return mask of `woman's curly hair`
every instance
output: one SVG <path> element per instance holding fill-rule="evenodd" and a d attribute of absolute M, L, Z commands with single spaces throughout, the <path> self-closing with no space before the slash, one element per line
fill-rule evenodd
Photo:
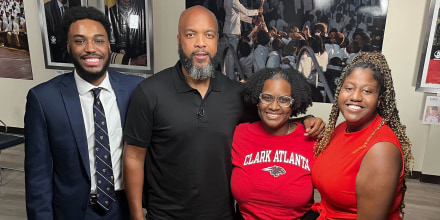
<path fill-rule="evenodd" d="M 377 112 L 396 135 L 401 145 L 403 151 L 405 175 L 409 175 L 414 164 L 414 159 L 411 152 L 412 144 L 406 134 L 406 127 L 401 122 L 396 105 L 395 92 L 391 72 L 384 55 L 377 52 L 360 52 L 353 60 L 343 71 L 338 82 L 335 94 L 335 101 L 333 104 L 329 118 L 328 124 L 323 132 L 319 136 L 314 149 L 315 155 L 319 155 L 327 146 L 330 142 L 336 125 L 340 110 L 337 101 L 343 84 L 345 80 L 353 71 L 356 68 L 370 69 L 373 73 L 373 77 L 377 81 L 380 88 L 379 95 L 380 104 L 377 108 Z M 401 203 L 401 212 L 403 213 L 404 204 L 403 201 L 403 195 Z M 406 189 L 405 182 L 402 188 L 404 196 Z M 383 123 L 376 129 L 377 131 Z"/>
<path fill-rule="evenodd" d="M 292 109 L 292 116 L 296 116 L 299 114 L 304 114 L 309 106 L 312 106 L 312 101 L 311 90 L 309 85 L 305 77 L 300 73 L 298 71 L 291 68 L 287 69 L 275 68 L 264 68 L 252 74 L 250 78 L 246 82 L 242 84 L 242 93 L 243 99 L 247 105 L 251 105 L 255 107 L 259 102 L 259 96 L 263 89 L 265 81 L 268 79 L 278 79 L 280 78 L 286 80 L 291 86 L 291 96 L 294 100 L 294 101 L 291 107 Z"/>

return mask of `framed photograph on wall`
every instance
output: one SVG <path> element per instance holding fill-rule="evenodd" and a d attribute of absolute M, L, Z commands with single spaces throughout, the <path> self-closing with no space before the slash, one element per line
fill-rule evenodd
<path fill-rule="evenodd" d="M 422 55 L 420 63 L 419 71 L 416 84 L 416 91 L 428 92 L 435 93 L 440 93 L 440 24 L 439 26 L 440 20 L 439 16 L 440 4 L 440 0 L 431 0 L 430 5 L 427 24 L 426 28 L 426 32 L 424 42 L 422 50 Z"/>
<path fill-rule="evenodd" d="M 440 97 L 436 96 L 427 96 L 426 99 L 425 103 L 425 107 L 422 124 L 429 124 L 436 125 L 440 125 L 440 114 L 439 110 L 440 106 Z"/>
<path fill-rule="evenodd" d="M 234 36 L 237 32 L 243 37 L 249 36 L 246 42 L 252 40 L 252 48 L 259 39 L 252 39 L 255 35 L 250 36 L 257 23 L 266 25 L 270 31 L 272 39 L 277 38 L 282 38 L 286 49 L 280 51 L 285 65 L 289 65 L 295 68 L 298 64 L 305 67 L 300 70 L 306 77 L 317 75 L 316 66 L 321 66 L 325 77 L 320 77 L 318 82 L 316 77 L 310 77 L 311 81 L 314 102 L 331 102 L 331 96 L 334 95 L 338 80 L 342 70 L 360 51 L 382 51 L 383 40 L 385 29 L 389 0 L 245 0 L 186 0 L 186 6 L 202 5 L 210 10 L 216 15 L 220 32 L 219 43 L 228 41 L 222 39 L 223 30 L 234 30 Z M 299 61 L 298 57 L 302 58 L 299 53 L 304 45 L 310 46 L 315 53 L 320 50 L 320 65 L 311 64 L 311 58 L 304 62 Z M 246 17 L 241 15 L 253 9 L 257 9 L 263 7 L 263 22 L 258 21 L 257 16 Z M 248 66 L 246 75 L 250 75 L 252 66 Z M 239 17 L 240 22 L 226 20 Z M 324 89 L 324 80 L 327 82 L 329 89 Z M 317 34 L 321 42 L 313 40 Z M 297 43 L 287 46 L 292 41 L 296 41 Z M 319 45 L 323 41 L 325 49 Z M 239 23 L 240 31 L 236 31 Z M 313 49 L 312 45 L 318 45 Z M 328 55 L 328 59 L 322 58 Z M 237 15 L 240 10 L 241 14 Z"/>
<path fill-rule="evenodd" d="M 33 80 L 33 75 L 31 65 L 26 22 L 26 15 L 23 2 L 14 1 L 10 1 L 9 5 L 10 9 L 7 10 L 8 6 L 5 6 L 5 0 L 2 4 L 0 1 L 1 16 L 0 14 L 0 66 L 2 67 L 0 71 L 0 78 L 20 79 Z"/>
<path fill-rule="evenodd" d="M 110 65 L 109 69 L 122 72 L 140 75 L 153 74 L 153 50 L 152 17 L 152 9 L 151 0 L 37 0 L 39 9 L 40 25 L 46 68 L 50 69 L 69 70 L 73 68 L 66 46 L 66 34 L 62 26 L 62 17 L 69 8 L 77 6 L 91 6 L 103 11 L 108 18 L 111 26 L 109 39 L 111 47 L 110 61 Z"/>

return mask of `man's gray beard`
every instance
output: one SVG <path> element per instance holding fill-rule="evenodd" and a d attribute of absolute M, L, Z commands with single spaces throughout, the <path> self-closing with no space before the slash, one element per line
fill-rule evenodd
<path fill-rule="evenodd" d="M 212 64 L 213 63 L 209 63 L 207 66 L 201 67 L 197 67 L 193 65 L 192 66 L 189 70 L 188 73 L 193 79 L 198 80 L 204 80 L 215 76 L 214 73 L 215 73 L 215 69 Z"/>
<path fill-rule="evenodd" d="M 201 67 L 197 67 L 193 65 L 193 60 L 192 56 L 190 57 L 186 56 L 181 46 L 182 45 L 179 45 L 178 54 L 179 52 L 180 61 L 183 66 L 188 73 L 193 79 L 198 80 L 205 80 L 209 78 L 214 78 L 215 76 L 215 66 L 217 63 L 218 58 L 217 55 L 213 57 L 209 53 L 210 60 L 207 66 Z"/>

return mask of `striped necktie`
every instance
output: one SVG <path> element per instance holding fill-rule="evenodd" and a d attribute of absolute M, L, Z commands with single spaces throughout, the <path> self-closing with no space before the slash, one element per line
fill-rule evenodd
<path fill-rule="evenodd" d="M 96 167 L 97 189 L 97 201 L 99 205 L 103 208 L 108 211 L 110 208 L 112 202 L 115 201 L 114 182 L 113 170 L 112 169 L 111 154 L 105 114 L 102 104 L 99 98 L 99 96 L 102 88 L 93 88 L 94 99 L 93 112 L 94 117 L 95 131 L 95 151 Z"/>

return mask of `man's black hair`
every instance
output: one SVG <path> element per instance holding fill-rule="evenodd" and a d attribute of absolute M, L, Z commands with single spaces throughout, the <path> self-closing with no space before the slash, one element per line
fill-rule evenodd
<path fill-rule="evenodd" d="M 238 45 L 239 51 L 242 57 L 246 57 L 251 54 L 252 50 L 250 45 L 248 43 L 244 42 L 245 43 L 239 43 Z"/>
<path fill-rule="evenodd" d="M 71 24 L 79 20 L 89 19 L 92 20 L 96 21 L 102 24 L 106 31 L 108 37 L 110 37 L 110 24 L 108 18 L 102 12 L 97 9 L 93 7 L 76 6 L 71 8 L 67 10 L 63 18 L 63 26 L 66 34 L 67 34 L 70 28 Z"/>
<path fill-rule="evenodd" d="M 279 38 L 275 38 L 272 42 L 272 48 L 274 51 L 278 51 L 282 50 L 285 46 L 285 44 L 283 40 Z"/>
<path fill-rule="evenodd" d="M 270 37 L 268 32 L 264 30 L 260 30 L 257 34 L 257 40 L 258 44 L 260 44 L 264 46 L 268 44 L 270 41 Z"/>

